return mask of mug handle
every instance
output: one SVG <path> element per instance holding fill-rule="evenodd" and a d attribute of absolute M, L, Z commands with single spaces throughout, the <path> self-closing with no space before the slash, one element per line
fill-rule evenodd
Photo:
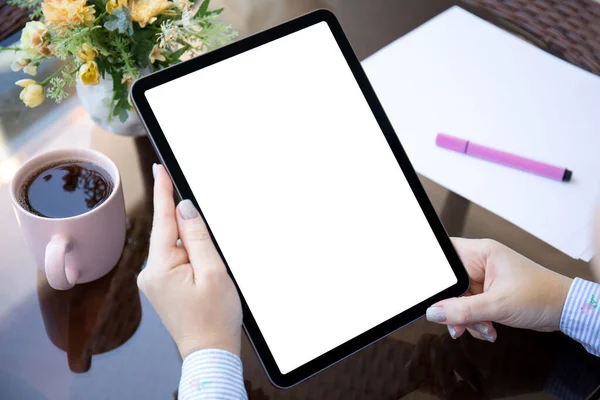
<path fill-rule="evenodd" d="M 45 251 L 45 270 L 48 281 L 51 287 L 57 290 L 64 290 L 71 289 L 76 283 L 78 276 L 77 270 L 69 270 L 69 275 L 67 272 L 65 261 L 66 254 L 71 250 L 71 242 L 67 237 L 60 235 L 54 235 L 47 245 Z"/>

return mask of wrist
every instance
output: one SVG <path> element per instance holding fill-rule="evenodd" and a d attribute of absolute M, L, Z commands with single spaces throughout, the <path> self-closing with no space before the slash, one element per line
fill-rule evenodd
<path fill-rule="evenodd" d="M 176 344 L 183 360 L 189 355 L 195 351 L 207 349 L 217 349 L 226 351 L 240 357 L 241 353 L 241 339 L 240 335 L 235 335 L 231 337 L 225 337 L 226 335 L 221 336 L 223 337 L 212 337 L 208 336 L 198 337 L 189 337 L 176 340 Z"/>
<path fill-rule="evenodd" d="M 552 300 L 552 310 L 553 318 L 552 331 L 560 331 L 560 323 L 562 316 L 563 312 L 570 289 L 574 279 L 558 274 L 557 274 L 557 279 L 556 284 L 551 288 L 547 288 L 551 291 L 553 299 Z"/>

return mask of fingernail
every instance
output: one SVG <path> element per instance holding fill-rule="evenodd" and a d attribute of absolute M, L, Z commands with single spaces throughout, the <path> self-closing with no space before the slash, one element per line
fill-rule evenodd
<path fill-rule="evenodd" d="M 426 310 L 426 319 L 431 322 L 442 322 L 446 321 L 446 314 L 445 310 L 441 307 L 431 307 Z"/>
<path fill-rule="evenodd" d="M 155 178 L 156 176 L 156 169 L 158 165 L 159 164 L 153 163 L 152 168 L 153 177 Z"/>
<path fill-rule="evenodd" d="M 486 334 L 482 334 L 483 339 L 489 342 L 494 343 L 495 341 L 495 339 L 490 335 Z"/>
<path fill-rule="evenodd" d="M 488 325 L 477 323 L 478 324 L 474 324 L 474 329 L 481 334 L 489 336 L 489 329 Z"/>
<path fill-rule="evenodd" d="M 448 330 L 450 335 L 453 339 L 456 339 L 456 330 L 453 325 L 447 325 Z"/>
<path fill-rule="evenodd" d="M 193 204 L 190 200 L 186 199 L 186 200 L 181 201 L 177 207 L 181 216 L 184 220 L 188 220 L 193 219 L 199 216 L 199 214 Z"/>

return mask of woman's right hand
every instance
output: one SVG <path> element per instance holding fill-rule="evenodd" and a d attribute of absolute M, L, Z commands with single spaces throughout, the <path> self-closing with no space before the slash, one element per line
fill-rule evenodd
<path fill-rule="evenodd" d="M 497 334 L 491 322 L 495 322 L 512 327 L 530 329 L 540 331 L 552 331 L 559 330 L 562 311 L 573 279 L 571 279 L 544 268 L 496 241 L 485 239 L 474 240 L 454 238 L 453 244 L 465 267 L 470 278 L 470 289 L 463 297 L 444 300 L 435 304 L 427 310 L 427 320 L 447 325 L 452 338 L 460 337 L 466 329 L 476 338 L 492 342 L 496 340 Z"/>
<path fill-rule="evenodd" d="M 195 350 L 208 349 L 221 349 L 239 356 L 241 347 L 242 311 L 239 296 L 223 262 L 213 243 L 205 223 L 191 201 L 185 199 L 176 208 L 173 198 L 173 186 L 167 172 L 163 166 L 154 164 L 153 171 L 155 179 L 154 194 L 154 218 L 147 267 L 138 275 L 138 285 L 153 306 L 176 343 L 183 360 Z"/>

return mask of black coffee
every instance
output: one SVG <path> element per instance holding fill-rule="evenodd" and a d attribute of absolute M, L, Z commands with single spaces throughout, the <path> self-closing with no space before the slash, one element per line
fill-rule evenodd
<path fill-rule="evenodd" d="M 48 164 L 32 174 L 21 188 L 19 195 L 21 205 L 30 212 L 43 217 L 54 218 L 67 218 L 83 214 L 99 206 L 109 197 L 113 189 L 113 184 L 109 174 L 99 166 L 85 161 L 63 161 L 52 164 Z"/>

